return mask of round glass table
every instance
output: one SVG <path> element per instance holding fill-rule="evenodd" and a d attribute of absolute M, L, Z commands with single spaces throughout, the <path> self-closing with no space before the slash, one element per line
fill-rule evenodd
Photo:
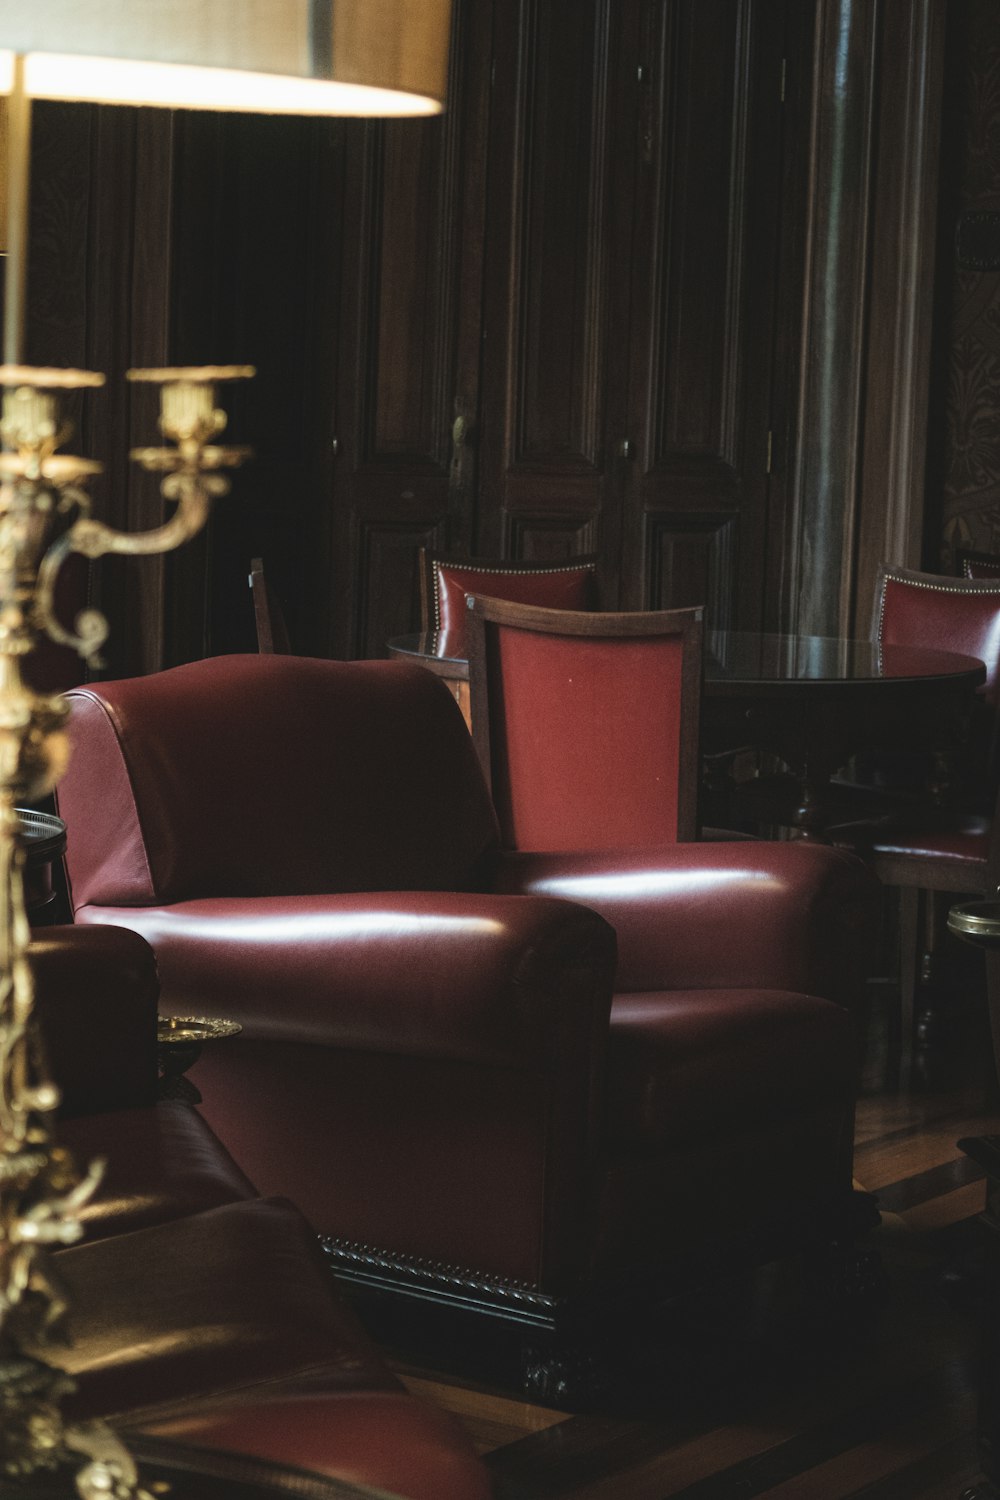
<path fill-rule="evenodd" d="M 704 639 L 701 738 L 703 755 L 712 756 L 746 746 L 772 753 L 788 766 L 797 784 L 793 825 L 801 835 L 821 836 L 827 821 L 827 795 L 833 775 L 858 751 L 924 750 L 944 754 L 962 750 L 971 741 L 977 717 L 988 712 L 976 690 L 985 682 L 986 668 L 978 659 L 931 649 L 877 645 L 869 641 L 801 635 L 708 631 Z M 468 660 L 456 652 L 446 632 L 404 635 L 387 641 L 389 657 L 412 660 L 445 679 L 471 725 Z"/>

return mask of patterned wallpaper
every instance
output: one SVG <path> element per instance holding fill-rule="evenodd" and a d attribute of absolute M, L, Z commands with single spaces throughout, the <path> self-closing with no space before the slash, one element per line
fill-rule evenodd
<path fill-rule="evenodd" d="M 980 271 L 960 268 L 955 238 L 946 238 L 941 242 L 952 247 L 951 267 L 941 266 L 950 305 L 950 319 L 940 356 L 947 364 L 946 427 L 939 473 L 943 479 L 941 567 L 946 572 L 956 572 L 956 555 L 961 549 L 1000 553 L 1000 270 Z M 952 11 L 961 15 L 953 93 L 949 102 L 961 114 L 947 140 L 941 169 L 945 194 L 951 180 L 955 219 L 950 228 L 956 230 L 959 217 L 973 213 L 1000 213 L 1000 4 L 995 0 L 965 0 Z"/>

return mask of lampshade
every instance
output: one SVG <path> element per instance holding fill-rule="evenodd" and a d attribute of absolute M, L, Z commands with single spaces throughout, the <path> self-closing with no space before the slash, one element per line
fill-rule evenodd
<path fill-rule="evenodd" d="M 15 53 L 24 56 L 24 90 L 29 97 L 274 113 L 375 116 L 432 114 L 444 107 L 451 0 L 0 0 L 0 92 L 10 92 Z"/>

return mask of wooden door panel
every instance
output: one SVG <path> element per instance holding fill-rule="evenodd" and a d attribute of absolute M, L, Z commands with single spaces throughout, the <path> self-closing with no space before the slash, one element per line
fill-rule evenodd
<path fill-rule="evenodd" d="M 594 376 L 600 367 L 603 339 L 603 236 L 600 231 L 603 188 L 603 59 L 595 29 L 579 24 L 579 0 L 529 7 L 524 45 L 533 62 L 521 78 L 520 124 L 526 146 L 514 184 L 513 342 L 510 387 L 511 423 L 510 468 L 515 471 L 554 464 L 589 476 L 601 460 L 601 393 Z"/>
<path fill-rule="evenodd" d="M 447 515 L 452 368 L 445 330 L 449 291 L 440 243 L 443 227 L 438 215 L 416 212 L 415 192 L 427 194 L 423 202 L 436 202 L 440 193 L 441 121 L 362 126 L 368 140 L 348 186 L 348 203 L 359 205 L 353 256 L 345 280 L 345 328 L 350 331 L 350 354 L 338 401 L 334 576 L 338 606 L 334 653 L 355 656 L 380 655 L 387 635 L 412 628 L 409 605 L 416 596 L 415 537 L 434 533 Z M 384 570 L 386 547 L 394 554 L 391 577 Z M 405 619 L 399 621 L 400 599 L 405 600 Z"/>
<path fill-rule="evenodd" d="M 555 535 L 586 551 L 592 545 L 607 490 L 606 451 L 609 396 L 606 371 L 615 313 L 609 197 L 611 182 L 609 88 L 620 9 L 607 0 L 523 0 L 506 7 L 495 41 L 494 88 L 496 99 L 490 145 L 492 162 L 486 271 L 484 413 L 477 551 L 498 556 L 555 555 Z"/>
<path fill-rule="evenodd" d="M 523 513 L 514 511 L 510 517 L 510 549 L 513 556 L 523 561 L 559 561 L 571 556 L 595 551 L 597 547 L 597 527 L 594 518 L 582 518 L 572 513 L 544 515 L 526 507 Z"/>
<path fill-rule="evenodd" d="M 390 122 L 378 133 L 368 164 L 372 232 L 368 247 L 371 256 L 363 270 L 362 294 L 367 322 L 363 335 L 367 349 L 374 349 L 374 359 L 365 366 L 370 386 L 364 406 L 363 452 L 359 455 L 359 472 L 370 466 L 377 474 L 396 461 L 446 481 L 452 376 L 449 342 L 453 280 L 448 259 L 448 236 L 441 233 L 439 207 L 442 187 L 440 121 Z"/>
<path fill-rule="evenodd" d="M 357 539 L 360 573 L 365 582 L 365 591 L 358 604 L 366 638 L 383 640 L 412 631 L 420 609 L 419 581 L 415 574 L 414 559 L 420 546 L 437 551 L 442 543 L 438 529 L 422 527 L 417 523 L 408 529 L 401 521 L 395 520 L 386 525 L 366 521 Z"/>
<path fill-rule="evenodd" d="M 675 0 L 654 9 L 658 62 L 651 63 L 649 89 L 660 87 L 656 105 L 660 149 L 651 155 L 644 184 L 654 255 L 646 261 L 654 275 L 644 286 L 641 264 L 636 281 L 650 317 L 641 318 L 635 332 L 643 352 L 643 386 L 652 393 L 652 416 L 647 448 L 650 466 L 712 462 L 719 483 L 722 469 L 735 476 L 733 379 L 738 336 L 739 238 L 739 141 L 733 139 L 734 109 L 742 91 L 738 5 L 706 7 L 697 0 Z M 641 232 L 636 247 L 648 251 Z"/>
<path fill-rule="evenodd" d="M 770 351 L 766 341 L 751 351 L 747 342 L 756 332 L 751 300 L 768 295 L 759 283 L 750 291 L 746 276 L 758 220 L 750 210 L 750 192 L 761 192 L 748 167 L 754 111 L 763 107 L 755 89 L 756 71 L 772 63 L 758 45 L 758 2 L 749 0 L 706 6 L 702 0 L 651 0 L 644 6 L 642 78 L 639 90 L 632 313 L 630 325 L 628 437 L 634 458 L 623 473 L 622 601 L 632 608 L 706 603 L 711 625 L 732 624 L 743 531 L 761 526 L 766 496 L 762 435 L 746 431 L 747 366 L 754 382 L 768 381 Z M 694 535 L 716 539 L 700 560 L 690 551 Z M 778 107 L 778 53 L 767 108 Z"/>
<path fill-rule="evenodd" d="M 479 356 L 481 228 L 479 179 L 485 170 L 482 151 L 491 11 L 481 0 L 456 4 L 448 110 L 442 118 L 358 124 L 348 145 L 345 190 L 345 244 L 336 417 L 330 651 L 337 656 L 381 656 L 388 637 L 416 627 L 418 616 L 417 548 L 421 543 L 444 549 L 463 535 L 474 473 L 472 445 L 454 446 L 453 425 L 461 415 L 468 435 L 475 429 Z"/>
<path fill-rule="evenodd" d="M 734 626 L 734 597 L 732 589 L 738 522 L 735 515 L 723 513 L 685 514 L 679 511 L 649 513 L 646 519 L 647 532 L 645 550 L 649 565 L 646 595 L 650 608 L 677 608 L 704 605 L 715 629 L 728 629 Z"/>

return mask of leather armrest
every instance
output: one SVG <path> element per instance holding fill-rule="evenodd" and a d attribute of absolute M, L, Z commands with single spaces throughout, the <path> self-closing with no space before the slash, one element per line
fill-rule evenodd
<path fill-rule="evenodd" d="M 29 952 L 35 985 L 37 1015 L 52 1075 L 63 1096 L 62 1112 L 68 1115 L 137 1107 L 155 1102 L 157 1092 L 156 1028 L 158 985 L 155 959 L 150 947 L 133 932 L 111 926 L 100 929 L 55 926 L 36 930 Z"/>
<path fill-rule="evenodd" d="M 149 939 L 157 952 L 164 1012 L 214 1014 L 242 1022 L 246 1039 L 290 1042 L 508 1066 L 563 1066 L 567 1049 L 598 1062 L 605 1051 L 615 959 L 614 935 L 603 920 L 576 905 L 539 896 L 427 892 L 392 892 L 267 898 L 214 898 L 146 908 L 82 907 L 78 922 L 126 923 Z"/>
<path fill-rule="evenodd" d="M 583 854 L 504 854 L 496 869 L 495 890 L 570 898 L 600 913 L 617 930 L 619 959 L 616 990 L 621 993 L 700 988 L 778 988 L 809 993 L 853 1007 L 861 1002 L 862 986 L 873 961 L 880 886 L 860 860 L 826 845 L 799 841 L 680 844 L 651 851 Z"/>

